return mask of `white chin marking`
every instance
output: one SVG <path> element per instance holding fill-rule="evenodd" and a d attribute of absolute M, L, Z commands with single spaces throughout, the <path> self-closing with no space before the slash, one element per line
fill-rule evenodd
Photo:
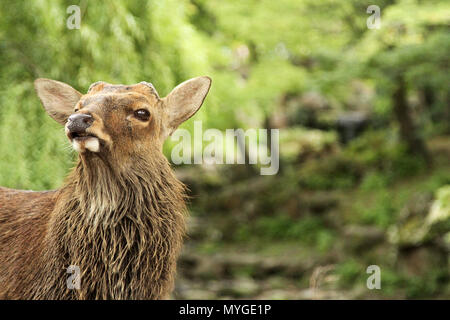
<path fill-rule="evenodd" d="M 94 138 L 89 138 L 85 141 L 85 145 L 86 149 L 87 149 L 92 152 L 98 152 L 100 147 L 98 138 L 92 137 Z"/>
<path fill-rule="evenodd" d="M 75 151 L 80 152 L 82 151 L 81 145 L 78 141 L 74 139 L 72 142 L 72 145 Z"/>
<path fill-rule="evenodd" d="M 84 152 L 88 150 L 92 152 L 99 152 L 100 146 L 98 138 L 92 137 L 88 137 L 90 138 L 82 139 L 84 140 L 75 139 L 72 141 L 72 145 L 75 151 L 80 152 Z"/>

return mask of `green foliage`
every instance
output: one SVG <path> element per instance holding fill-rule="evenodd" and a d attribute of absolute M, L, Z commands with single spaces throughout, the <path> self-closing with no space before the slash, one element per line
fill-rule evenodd
<path fill-rule="evenodd" d="M 54 78 L 68 83 L 84 92 L 92 82 L 102 80 L 114 83 L 134 83 L 144 80 L 153 82 L 163 96 L 184 79 L 206 73 L 214 79 L 212 89 L 204 107 L 195 119 L 204 121 L 204 128 L 261 127 L 287 94 L 297 96 L 310 91 L 321 93 L 335 110 L 346 109 L 352 93 L 348 86 L 355 80 L 377 89 L 377 98 L 369 103 L 386 116 L 390 114 L 390 97 L 396 73 L 404 72 L 409 88 L 420 93 L 425 89 L 433 91 L 432 106 L 420 115 L 427 132 L 446 132 L 449 121 L 436 122 L 446 111 L 449 84 L 445 69 L 450 41 L 447 30 L 449 8 L 443 1 L 400 1 L 394 4 L 386 0 L 378 3 L 383 10 L 381 30 L 366 29 L 366 3 L 356 0 L 342 2 L 305 0 L 301 1 L 222 1 L 188 0 L 89 2 L 79 2 L 82 14 L 81 29 L 70 30 L 66 27 L 67 7 L 73 3 L 61 0 L 32 2 L 7 1 L 0 4 L 0 103 L 0 127 L 4 131 L 0 164 L 8 168 L 14 162 L 14 169 L 0 177 L 0 184 L 16 187 L 58 187 L 73 158 L 62 146 L 61 131 L 46 118 L 33 91 L 32 82 L 37 77 Z M 51 164 L 52 173 L 35 175 L 34 161 Z M 328 178 L 313 177 L 307 184 L 313 188 L 330 187 Z M 337 186 L 347 187 L 355 183 L 354 178 L 338 178 Z M 22 156 L 30 149 L 39 150 L 39 155 L 29 158 Z M 167 153 L 173 144 L 170 140 L 164 148 Z M 193 120 L 183 126 L 192 130 Z M 20 110 L 22 117 L 11 119 Z"/>
<path fill-rule="evenodd" d="M 144 80 L 153 82 L 162 96 L 166 95 L 174 86 L 190 77 L 207 74 L 213 77 L 215 84 L 207 104 L 198 118 L 212 119 L 211 124 L 220 128 L 224 127 L 217 116 L 219 109 L 222 116 L 221 121 L 232 122 L 233 115 L 227 116 L 227 109 L 233 99 L 223 101 L 215 94 L 221 92 L 230 96 L 234 78 L 219 71 L 215 73 L 211 65 L 227 61 L 220 49 L 194 28 L 189 21 L 190 5 L 188 1 L 157 1 L 159 2 L 115 1 L 111 3 L 91 2 L 80 2 L 82 14 L 81 29 L 66 29 L 67 8 L 71 3 L 64 1 L 42 1 L 30 3 L 6 1 L 0 4 L 0 101 L 1 154 L 0 163 L 2 170 L 0 184 L 11 187 L 41 189 L 58 187 L 73 160 L 66 147 L 63 131 L 45 114 L 33 89 L 33 80 L 39 77 L 51 78 L 66 82 L 83 92 L 95 81 L 102 80 L 113 83 L 136 83 Z"/>
<path fill-rule="evenodd" d="M 314 246 L 320 251 L 326 251 L 332 247 L 334 239 L 333 231 L 325 227 L 323 220 L 318 217 L 305 217 L 301 219 L 293 219 L 285 215 L 280 214 L 274 217 L 261 217 L 251 223 L 251 225 L 247 224 L 240 226 L 236 233 L 236 240 L 241 241 L 247 241 L 252 239 L 252 237 L 256 237 L 265 241 L 283 240 L 288 241 L 298 241 L 301 243 Z"/>
<path fill-rule="evenodd" d="M 355 164 L 364 167 L 373 168 L 382 173 L 390 179 L 401 178 L 413 174 L 421 173 L 425 169 L 425 165 L 423 161 L 420 157 L 411 156 L 403 145 L 396 139 L 394 134 L 389 131 L 383 130 L 381 131 L 370 131 L 366 133 L 361 137 L 352 141 L 345 151 L 347 157 L 355 162 Z"/>
<path fill-rule="evenodd" d="M 383 189 L 387 187 L 390 181 L 390 179 L 384 174 L 374 171 L 376 172 L 371 172 L 369 171 L 364 177 L 361 183 L 360 188 L 362 191 L 373 191 Z"/>
<path fill-rule="evenodd" d="M 442 292 L 445 288 L 445 284 L 448 280 L 448 274 L 445 270 L 439 269 L 435 269 L 431 270 L 421 277 L 410 276 L 403 273 L 396 272 L 392 267 L 384 265 L 380 265 L 381 273 L 381 290 L 378 292 L 385 297 L 390 297 L 400 290 L 404 292 L 405 298 L 412 299 L 419 299 L 427 297 L 432 297 Z M 339 278 L 339 286 L 346 288 L 350 288 L 356 285 L 365 286 L 367 279 L 370 275 L 366 273 L 367 263 L 353 259 L 350 259 L 337 265 L 334 272 Z"/>
<path fill-rule="evenodd" d="M 393 195 L 387 190 L 382 191 L 377 193 L 373 200 L 373 204 L 367 208 L 367 204 L 361 204 L 361 222 L 368 224 L 373 224 L 385 228 L 392 224 L 395 220 L 399 208 L 395 206 L 394 199 Z"/>
<path fill-rule="evenodd" d="M 299 171 L 299 184 L 303 187 L 314 190 L 344 189 L 353 187 L 360 182 L 362 189 L 367 189 L 383 187 L 388 185 L 392 181 L 399 178 L 422 173 L 426 168 L 423 159 L 419 157 L 412 156 L 407 152 L 405 147 L 396 139 L 394 134 L 387 130 L 380 130 L 376 131 L 369 131 L 360 137 L 354 140 L 347 146 L 343 149 L 321 159 L 309 162 L 303 165 Z"/>
<path fill-rule="evenodd" d="M 415 299 L 432 296 L 440 292 L 443 288 L 443 284 L 449 281 L 448 277 L 448 273 L 444 270 L 436 270 L 429 273 L 423 277 L 418 278 L 414 277 L 404 279 L 405 284 L 406 288 L 406 297 L 410 299 Z"/>
<path fill-rule="evenodd" d="M 280 158 L 289 162 L 295 162 L 304 157 L 323 154 L 334 145 L 337 143 L 337 138 L 335 132 L 328 132 L 320 130 L 313 130 L 300 127 L 284 128 L 280 133 L 280 143 L 283 147 L 280 151 Z"/>
<path fill-rule="evenodd" d="M 339 281 L 340 285 L 344 287 L 348 287 L 353 285 L 357 282 L 361 283 L 365 283 L 365 272 L 364 265 L 357 261 L 358 260 L 350 259 L 337 265 L 335 271 L 339 277 Z"/>
<path fill-rule="evenodd" d="M 33 81 L 40 76 L 66 82 L 84 93 L 92 82 L 100 80 L 116 83 L 152 82 L 163 97 L 179 83 L 191 77 L 208 74 L 214 80 L 204 108 L 182 127 L 193 131 L 193 120 L 203 120 L 203 129 L 262 128 L 281 115 L 280 147 L 281 161 L 280 173 L 273 177 L 260 177 L 265 183 L 250 184 L 246 179 L 250 174 L 234 167 L 208 174 L 191 174 L 204 190 L 192 213 L 207 222 L 214 213 L 232 221 L 231 233 L 212 237 L 198 246 L 198 252 L 210 254 L 222 250 L 226 238 L 236 245 L 255 243 L 267 246 L 284 242 L 309 248 L 338 260 L 336 271 L 340 278 L 339 289 L 365 284 L 366 252 L 360 256 L 347 256 L 348 252 L 336 254 L 337 240 L 348 241 L 342 232 L 349 223 L 387 230 L 398 222 L 400 210 L 418 193 L 433 193 L 433 210 L 444 217 L 449 207 L 449 186 L 450 81 L 448 68 L 450 5 L 444 0 L 382 0 L 377 2 L 381 9 L 381 29 L 375 30 L 366 27 L 368 1 L 267 0 L 231 1 L 210 0 L 94 1 L 41 0 L 37 1 L 1 1 L 0 9 L 0 185 L 15 188 L 41 190 L 59 187 L 76 158 L 60 126 L 46 115 L 33 89 Z M 385 252 L 394 249 L 368 247 L 371 255 L 388 260 L 392 265 L 382 267 L 382 294 L 419 298 L 441 294 L 449 276 L 434 268 L 418 278 L 408 277 L 392 266 L 394 261 Z M 399 78 L 405 81 L 407 112 L 435 158 L 435 167 L 428 168 L 421 157 L 410 153 L 398 132 L 398 117 L 393 117 L 394 93 L 399 86 Z M 364 111 L 372 121 L 369 129 L 346 145 L 339 145 L 336 124 L 337 116 L 346 111 Z M 81 7 L 81 30 L 70 30 L 66 27 L 67 7 L 74 4 Z M 448 220 L 433 225 L 433 232 L 448 244 L 450 240 Z M 304 99 L 308 94 L 319 98 L 320 104 L 308 104 Z M 169 155 L 174 142 L 168 140 L 163 151 Z M 443 141 L 434 146 L 430 143 L 437 134 Z M 216 195 L 228 188 L 232 190 L 230 201 L 226 192 Z M 242 270 L 242 275 L 251 274 L 251 270 Z M 317 119 L 309 123 L 311 114 Z"/>
<path fill-rule="evenodd" d="M 299 174 L 299 185 L 308 189 L 316 190 L 347 189 L 353 187 L 358 181 L 360 173 L 359 174 L 359 169 L 354 162 L 350 161 L 341 154 L 328 157 L 316 162 L 310 162 L 300 169 Z"/>

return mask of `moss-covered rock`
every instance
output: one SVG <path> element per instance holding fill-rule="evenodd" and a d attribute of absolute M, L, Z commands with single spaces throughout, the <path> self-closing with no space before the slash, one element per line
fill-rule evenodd
<path fill-rule="evenodd" d="M 416 246 L 438 238 L 443 238 L 446 233 L 450 231 L 450 185 L 447 185 L 437 190 L 433 199 L 430 194 L 418 194 L 402 209 L 398 223 L 389 230 L 389 238 L 391 242 L 400 246 Z"/>

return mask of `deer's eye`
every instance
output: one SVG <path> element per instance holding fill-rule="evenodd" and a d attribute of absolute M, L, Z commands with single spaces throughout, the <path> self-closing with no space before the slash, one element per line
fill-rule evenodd
<path fill-rule="evenodd" d="M 75 113 L 79 111 L 79 109 L 77 107 L 74 111 Z"/>
<path fill-rule="evenodd" d="M 148 110 L 144 109 L 139 109 L 134 112 L 135 117 L 142 121 L 148 121 L 150 117 L 150 114 Z"/>

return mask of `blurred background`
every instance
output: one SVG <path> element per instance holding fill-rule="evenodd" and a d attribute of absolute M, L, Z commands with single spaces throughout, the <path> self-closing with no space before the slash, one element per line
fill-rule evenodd
<path fill-rule="evenodd" d="M 76 159 L 59 125 L 46 115 L 33 89 L 33 79 L 43 77 L 64 81 L 84 93 L 94 81 L 128 84 L 151 81 L 163 97 L 182 80 L 201 75 L 212 76 L 213 85 L 202 110 L 182 127 L 192 131 L 194 120 L 203 120 L 203 128 L 280 128 L 280 172 L 273 176 L 260 176 L 258 167 L 250 165 L 196 165 L 174 166 L 178 176 L 191 190 L 189 234 L 180 262 L 174 299 L 238 298 L 261 299 L 332 299 L 450 298 L 449 256 L 450 248 L 450 113 L 449 100 L 450 6 L 447 1 L 390 0 L 368 1 L 265 0 L 241 1 L 200 0 L 116 1 L 0 1 L 0 185 L 14 188 L 39 190 L 59 188 Z M 368 265 L 378 265 L 381 271 L 381 289 L 369 290 L 366 285 Z M 381 29 L 368 29 L 366 7 L 375 4 L 381 8 Z M 67 7 L 77 4 L 81 10 L 81 29 L 67 29 Z M 172 141 L 165 144 L 165 153 L 170 156 Z"/>

